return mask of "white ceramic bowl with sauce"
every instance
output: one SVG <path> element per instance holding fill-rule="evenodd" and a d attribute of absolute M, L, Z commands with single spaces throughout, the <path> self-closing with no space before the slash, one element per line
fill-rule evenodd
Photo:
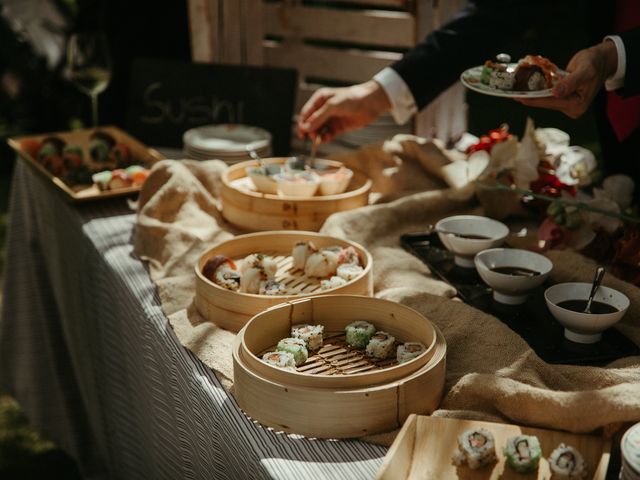
<path fill-rule="evenodd" d="M 618 291 L 601 285 L 594 296 L 594 300 L 614 307 L 616 311 L 609 313 L 584 313 L 564 308 L 558 304 L 570 300 L 582 300 L 586 302 L 589 296 L 592 287 L 591 283 L 569 282 L 554 285 L 545 291 L 545 298 L 547 306 L 552 314 L 565 328 L 565 337 L 574 342 L 587 344 L 599 341 L 603 331 L 617 323 L 625 314 L 629 306 L 630 302 L 627 296 Z"/>
<path fill-rule="evenodd" d="M 327 195 L 335 195 L 343 193 L 347 188 L 354 174 L 353 170 L 343 167 L 342 168 L 330 170 L 318 170 L 317 172 L 320 179 L 319 190 L 319 194 L 324 196 Z"/>
<path fill-rule="evenodd" d="M 517 305 L 525 302 L 528 292 L 541 285 L 546 279 L 552 270 L 553 266 L 552 262 L 545 256 L 526 250 L 506 248 L 496 248 L 482 251 L 475 256 L 474 261 L 478 273 L 484 282 L 493 288 L 493 298 L 498 302 L 511 305 Z M 508 274 L 507 270 L 512 270 Z"/>
<path fill-rule="evenodd" d="M 458 215 L 441 219 L 435 226 L 438 236 L 445 247 L 454 254 L 454 261 L 456 265 L 466 268 L 475 268 L 474 259 L 475 255 L 481 251 L 497 247 L 503 243 L 509 232 L 507 226 L 500 222 L 486 217 L 470 215 Z"/>

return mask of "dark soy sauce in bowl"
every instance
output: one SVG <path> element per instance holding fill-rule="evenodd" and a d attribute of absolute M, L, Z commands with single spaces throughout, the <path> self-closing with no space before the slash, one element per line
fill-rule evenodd
<path fill-rule="evenodd" d="M 618 312 L 619 310 L 615 307 L 609 304 L 593 300 L 591 304 L 590 310 L 592 314 L 606 314 Z M 569 310 L 582 313 L 585 309 L 588 300 L 567 300 L 556 304 L 560 307 Z"/>
<path fill-rule="evenodd" d="M 502 274 L 514 276 L 519 276 L 532 277 L 540 274 L 540 272 L 524 267 L 502 266 L 504 267 L 495 267 L 490 269 L 491 271 Z"/>

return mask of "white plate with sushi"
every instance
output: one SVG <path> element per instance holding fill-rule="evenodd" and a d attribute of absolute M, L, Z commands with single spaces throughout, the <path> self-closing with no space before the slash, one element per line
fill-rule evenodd
<path fill-rule="evenodd" d="M 473 67 L 466 70 L 461 74 L 460 79 L 464 86 L 471 90 L 487 95 L 508 98 L 543 98 L 553 96 L 552 88 L 560 77 L 567 75 L 567 73 L 545 58 L 540 56 L 528 55 L 517 63 L 494 61 L 489 60 L 483 65 Z"/>
<path fill-rule="evenodd" d="M 410 415 L 386 456 L 378 476 L 380 480 L 393 479 L 436 478 L 440 480 L 457 479 L 504 479 L 535 478 L 539 480 L 553 478 L 579 478 L 597 480 L 605 480 L 610 456 L 610 440 L 594 435 L 582 435 L 550 430 L 487 422 Z"/>

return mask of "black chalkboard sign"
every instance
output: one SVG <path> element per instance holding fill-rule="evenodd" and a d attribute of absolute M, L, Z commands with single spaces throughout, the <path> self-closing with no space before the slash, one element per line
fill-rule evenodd
<path fill-rule="evenodd" d="M 150 145 L 164 146 L 177 148 L 182 147 L 182 134 L 190 128 L 208 124 L 239 123 L 262 127 L 273 134 L 273 150 L 275 155 L 283 156 L 289 154 L 293 109 L 297 86 L 297 71 L 289 69 L 196 63 L 151 59 L 139 59 L 133 63 L 127 120 L 127 129 L 136 137 Z"/>

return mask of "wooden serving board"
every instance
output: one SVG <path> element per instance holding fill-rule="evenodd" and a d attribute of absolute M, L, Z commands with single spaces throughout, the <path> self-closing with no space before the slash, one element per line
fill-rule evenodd
<path fill-rule="evenodd" d="M 550 430 L 487 422 L 410 415 L 387 454 L 378 475 L 379 480 L 419 479 L 442 480 L 490 480 L 527 479 L 548 480 L 552 477 L 547 459 L 553 450 L 561 443 L 572 446 L 583 455 L 588 469 L 587 479 L 605 480 L 610 454 L 610 440 L 592 435 L 582 435 Z M 460 467 L 453 465 L 451 458 L 457 450 L 457 437 L 467 429 L 483 427 L 494 434 L 498 461 L 485 467 L 475 470 L 465 466 Z M 525 475 L 516 472 L 506 465 L 502 449 L 508 438 L 520 434 L 534 435 L 538 437 L 542 450 L 542 456 L 537 472 Z"/>
<path fill-rule="evenodd" d="M 14 149 L 20 158 L 24 160 L 53 183 L 57 189 L 64 193 L 65 197 L 74 203 L 105 199 L 130 195 L 140 192 L 141 186 L 133 186 L 111 190 L 101 191 L 95 184 L 69 185 L 60 178 L 55 176 L 45 168 L 23 148 L 21 142 L 25 140 L 32 140 L 41 141 L 48 137 L 59 137 L 67 143 L 80 146 L 84 154 L 84 162 L 92 167 L 100 168 L 88 158 L 89 143 L 91 134 L 97 130 L 106 132 L 113 136 L 116 142 L 126 144 L 129 148 L 132 156 L 136 161 L 144 164 L 149 168 L 153 163 L 166 158 L 157 151 L 146 146 L 119 128 L 112 126 L 102 126 L 95 129 L 89 129 L 61 132 L 55 132 L 31 136 L 16 137 L 8 139 L 9 146 Z"/>

